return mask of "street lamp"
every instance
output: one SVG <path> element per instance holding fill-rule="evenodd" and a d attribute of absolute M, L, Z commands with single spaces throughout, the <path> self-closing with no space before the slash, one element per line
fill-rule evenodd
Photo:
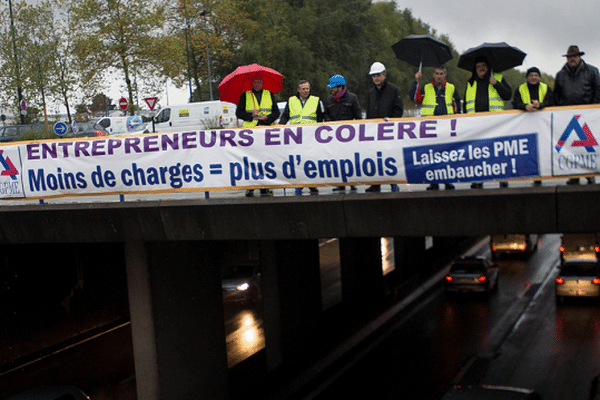
<path fill-rule="evenodd" d="M 212 86 L 211 77 L 211 70 L 210 66 L 209 49 L 208 28 L 207 21 L 207 14 L 211 13 L 210 12 L 209 10 L 203 10 L 199 15 L 204 17 L 205 22 L 206 42 L 207 65 L 208 75 L 209 91 L 210 95 L 210 99 L 212 102 L 213 98 Z"/>
<path fill-rule="evenodd" d="M 189 55 L 188 40 L 188 32 L 189 24 L 186 16 L 186 25 L 184 31 L 185 37 L 186 55 L 187 67 L 188 83 L 190 95 L 189 98 L 189 103 L 193 102 L 192 86 L 191 82 L 190 65 Z"/>
<path fill-rule="evenodd" d="M 12 4 L 11 0 L 9 0 L 10 25 L 11 29 L 11 35 L 13 44 L 13 48 L 15 61 L 15 65 L 17 77 L 17 92 L 18 96 L 19 108 L 21 108 L 22 100 L 23 100 L 22 95 L 21 83 L 20 76 L 20 69 L 17 52 L 14 23 L 13 16 L 12 8 Z M 20 113 L 20 118 L 21 124 L 25 124 L 25 117 L 24 112 L 22 109 Z"/>

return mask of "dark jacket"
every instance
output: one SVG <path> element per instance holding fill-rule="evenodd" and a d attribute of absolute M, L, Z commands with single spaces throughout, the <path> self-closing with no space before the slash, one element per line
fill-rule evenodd
<path fill-rule="evenodd" d="M 325 112 L 325 121 L 337 121 L 357 119 L 362 119 L 360 105 L 357 96 L 350 92 L 346 91 L 346 92 L 339 102 L 331 95 L 326 98 L 324 102 Z"/>
<path fill-rule="evenodd" d="M 595 67 L 585 63 L 582 59 L 580 64 L 572 70 L 566 63 L 556 76 L 554 90 L 554 97 L 555 105 L 572 105 L 593 104 L 600 103 L 600 79 L 599 70 Z"/>
<path fill-rule="evenodd" d="M 400 118 L 403 114 L 403 105 L 400 92 L 398 88 L 384 80 L 382 87 L 379 90 L 375 85 L 370 89 L 366 105 L 366 118 L 369 119 L 390 117 L 391 118 Z"/>
<path fill-rule="evenodd" d="M 515 90 L 512 102 L 513 108 L 516 109 L 525 110 L 526 103 L 524 105 L 520 91 L 520 86 Z M 553 93 L 550 87 L 548 86 L 546 95 L 540 105 L 540 109 L 554 105 Z M 539 83 L 536 85 L 532 85 L 526 82 L 529 93 L 531 100 L 539 100 Z"/>
<path fill-rule="evenodd" d="M 236 110 L 236 117 L 245 121 L 251 121 L 253 120 L 251 112 L 246 112 L 246 94 L 245 92 L 241 94 Z M 274 97 L 273 93 L 271 93 L 272 108 L 270 113 L 267 117 L 267 121 L 258 121 L 258 125 L 271 125 L 280 117 L 280 112 L 276 101 Z M 263 92 L 265 91 L 261 91 L 255 94 L 257 98 L 258 103 L 260 104 Z"/>
<path fill-rule="evenodd" d="M 468 82 L 472 85 L 474 81 L 477 81 L 477 91 L 475 101 L 475 112 L 485 112 L 489 111 L 489 95 L 488 88 L 490 77 L 489 71 L 483 78 L 479 78 L 474 68 L 472 76 Z M 493 85 L 501 99 L 506 101 L 511 99 L 512 95 L 512 90 L 505 78 Z M 463 105 L 463 113 L 467 113 L 466 107 L 467 101 L 466 90 Z"/>

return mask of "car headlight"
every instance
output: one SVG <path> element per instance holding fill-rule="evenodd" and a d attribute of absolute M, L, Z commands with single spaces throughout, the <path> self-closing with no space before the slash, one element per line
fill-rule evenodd
<path fill-rule="evenodd" d="M 248 289 L 249 288 L 249 284 L 248 283 L 244 283 L 242 284 L 238 286 L 237 285 L 237 290 L 242 291 L 244 291 Z"/>

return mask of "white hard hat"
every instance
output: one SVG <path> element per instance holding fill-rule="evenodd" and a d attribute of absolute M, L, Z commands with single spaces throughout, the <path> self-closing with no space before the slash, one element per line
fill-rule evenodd
<path fill-rule="evenodd" d="M 378 74 L 385 72 L 385 67 L 382 63 L 378 62 L 374 62 L 371 66 L 370 68 L 369 75 L 373 75 Z"/>

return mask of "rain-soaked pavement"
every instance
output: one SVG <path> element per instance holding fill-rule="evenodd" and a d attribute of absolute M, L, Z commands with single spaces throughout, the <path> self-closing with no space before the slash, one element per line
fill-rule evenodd
<path fill-rule="evenodd" d="M 304 397 L 320 399 L 339 398 L 417 399 L 440 399 L 453 383 L 504 385 L 534 389 L 541 394 L 544 400 L 590 400 L 595 377 L 600 373 L 600 309 L 597 301 L 573 301 L 560 306 L 555 305 L 553 281 L 558 263 L 558 235 L 543 235 L 538 250 L 529 260 L 506 258 L 499 260 L 500 272 L 499 290 L 488 298 L 476 296 L 448 296 L 441 288 L 433 292 L 409 313 L 398 316 L 393 326 L 329 377 L 329 379 Z"/>

